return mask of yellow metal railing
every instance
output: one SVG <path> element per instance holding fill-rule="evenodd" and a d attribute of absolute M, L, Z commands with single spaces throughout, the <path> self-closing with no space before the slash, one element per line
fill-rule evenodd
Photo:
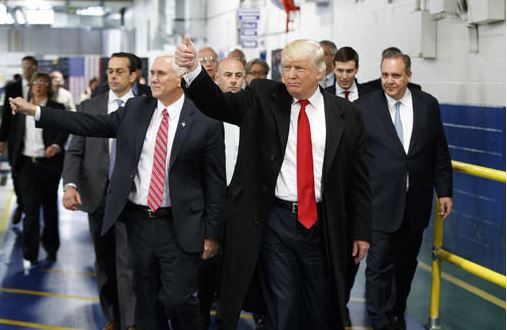
<path fill-rule="evenodd" d="M 433 330 L 440 329 L 439 320 L 440 286 L 441 288 L 441 262 L 446 261 L 474 275 L 504 288 L 506 287 L 506 276 L 496 272 L 451 253 L 442 248 L 444 228 L 444 221 L 439 215 L 439 205 L 438 201 L 435 205 L 434 230 L 433 257 L 431 275 L 430 314 L 428 327 Z M 454 161 L 451 162 L 454 170 L 474 176 L 505 183 L 506 181 L 506 172 L 470 164 Z"/>

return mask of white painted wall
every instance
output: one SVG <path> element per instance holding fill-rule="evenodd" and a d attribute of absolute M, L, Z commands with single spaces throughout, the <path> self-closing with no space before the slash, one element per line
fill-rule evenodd
<path fill-rule="evenodd" d="M 413 80 L 422 85 L 423 89 L 434 95 L 443 103 L 491 106 L 505 106 L 505 77 L 506 43 L 505 22 L 483 25 L 478 27 L 479 49 L 478 53 L 469 53 L 467 23 L 453 13 L 436 21 L 436 59 L 419 59 L 413 41 L 421 36 L 415 33 L 418 29 L 413 18 L 415 14 L 415 0 L 393 0 L 390 5 L 387 1 L 373 0 L 364 0 L 357 2 L 350 0 L 334 0 L 327 6 L 318 6 L 312 2 L 301 1 L 301 11 L 291 14 L 292 20 L 290 32 L 285 32 L 285 12 L 277 7 L 269 0 L 261 0 L 248 2 L 261 9 L 261 20 L 259 24 L 259 48 L 247 51 L 247 58 L 257 57 L 261 50 L 267 50 L 269 63 L 271 50 L 283 47 L 287 42 L 299 38 L 309 38 L 317 40 L 328 39 L 332 40 L 339 46 L 350 46 L 356 49 L 360 56 L 359 81 L 365 81 L 378 77 L 380 53 L 385 47 L 396 46 L 412 55 L 413 67 Z M 240 0 L 223 1 L 219 0 L 208 0 L 207 5 L 207 44 L 223 51 L 237 47 L 237 33 L 236 11 L 240 5 Z"/>

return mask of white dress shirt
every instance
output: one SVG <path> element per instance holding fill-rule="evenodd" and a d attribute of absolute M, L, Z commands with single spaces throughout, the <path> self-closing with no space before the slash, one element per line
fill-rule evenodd
<path fill-rule="evenodd" d="M 35 118 L 31 116 L 25 116 L 25 124 L 24 147 L 22 153 L 24 156 L 31 157 L 45 157 L 45 147 L 43 139 L 43 129 L 35 127 Z M 38 106 L 45 106 L 47 103 L 47 99 L 44 99 Z"/>
<path fill-rule="evenodd" d="M 401 102 L 400 111 L 400 116 L 402 124 L 403 130 L 403 146 L 406 153 L 408 154 L 413 127 L 413 107 L 412 96 L 410 91 L 407 87 L 405 95 L 399 100 L 396 100 L 386 94 L 386 99 L 387 97 L 389 111 L 393 124 L 395 120 L 395 106 L 396 102 Z"/>
<path fill-rule="evenodd" d="M 326 126 L 323 96 L 318 87 L 314 94 L 308 99 L 310 103 L 306 107 L 306 113 L 309 121 L 311 134 L 314 180 L 316 201 L 320 203 L 321 197 L 321 182 L 323 166 L 326 138 Z M 284 157 L 280 172 L 277 179 L 275 190 L 275 196 L 280 199 L 295 202 L 297 201 L 297 157 L 296 153 L 297 149 L 297 133 L 298 117 L 300 109 L 300 104 L 294 99 L 291 106 L 289 133 Z"/>
<path fill-rule="evenodd" d="M 226 177 L 227 185 L 229 185 L 231 181 L 234 171 L 238 152 L 239 144 L 240 130 L 238 126 L 227 123 L 224 122 L 224 135 L 225 149 L 226 171 Z"/>
<path fill-rule="evenodd" d="M 357 86 L 355 82 L 356 81 L 354 81 L 351 87 L 347 90 L 342 89 L 338 84 L 337 82 L 336 85 L 336 96 L 340 97 L 345 98 L 345 94 L 344 93 L 345 91 L 349 91 L 348 99 L 351 103 L 352 102 L 358 99 L 359 97 Z"/>
<path fill-rule="evenodd" d="M 132 203 L 142 205 L 147 205 L 149 188 L 151 180 L 156 137 L 162 118 L 162 112 L 166 107 L 169 115 L 169 126 L 166 165 L 166 175 L 164 181 L 164 192 L 161 207 L 167 207 L 171 206 L 170 197 L 170 193 L 168 189 L 169 175 L 168 167 L 172 149 L 172 146 L 178 125 L 179 119 L 184 101 L 184 94 L 177 101 L 167 107 L 159 101 L 153 114 L 148 128 L 145 137 L 140 158 L 134 180 L 136 190 L 129 193 L 129 199 Z"/>

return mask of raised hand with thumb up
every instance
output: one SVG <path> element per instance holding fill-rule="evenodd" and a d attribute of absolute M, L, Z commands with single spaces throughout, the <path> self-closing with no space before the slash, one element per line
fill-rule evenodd
<path fill-rule="evenodd" d="M 191 40 L 190 35 L 186 32 L 183 43 L 178 45 L 175 52 L 175 62 L 177 66 L 183 67 L 187 69 L 187 71 L 193 71 L 199 64 L 196 55 L 196 50 Z"/>

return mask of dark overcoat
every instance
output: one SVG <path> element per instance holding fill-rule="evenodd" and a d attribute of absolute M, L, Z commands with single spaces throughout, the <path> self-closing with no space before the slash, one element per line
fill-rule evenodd
<path fill-rule="evenodd" d="M 235 171 L 227 193 L 225 212 L 225 227 L 223 267 L 220 301 L 223 329 L 235 329 L 241 309 L 247 304 L 248 289 L 255 287 L 256 267 L 262 240 L 263 228 L 272 207 L 275 196 L 275 186 L 283 160 L 288 138 L 292 98 L 284 84 L 269 80 L 254 80 L 247 90 L 236 93 L 223 93 L 203 70 L 190 85 L 185 87 L 185 94 L 192 99 L 198 108 L 208 116 L 240 126 L 240 141 Z M 347 243 L 353 240 L 370 240 L 370 195 L 367 177 L 365 132 L 360 113 L 353 104 L 321 90 L 324 96 L 326 129 L 326 142 L 322 178 L 323 239 L 335 289 L 336 312 L 344 315 L 344 280 L 349 259 Z M 335 328 L 343 328 L 342 323 Z"/>

